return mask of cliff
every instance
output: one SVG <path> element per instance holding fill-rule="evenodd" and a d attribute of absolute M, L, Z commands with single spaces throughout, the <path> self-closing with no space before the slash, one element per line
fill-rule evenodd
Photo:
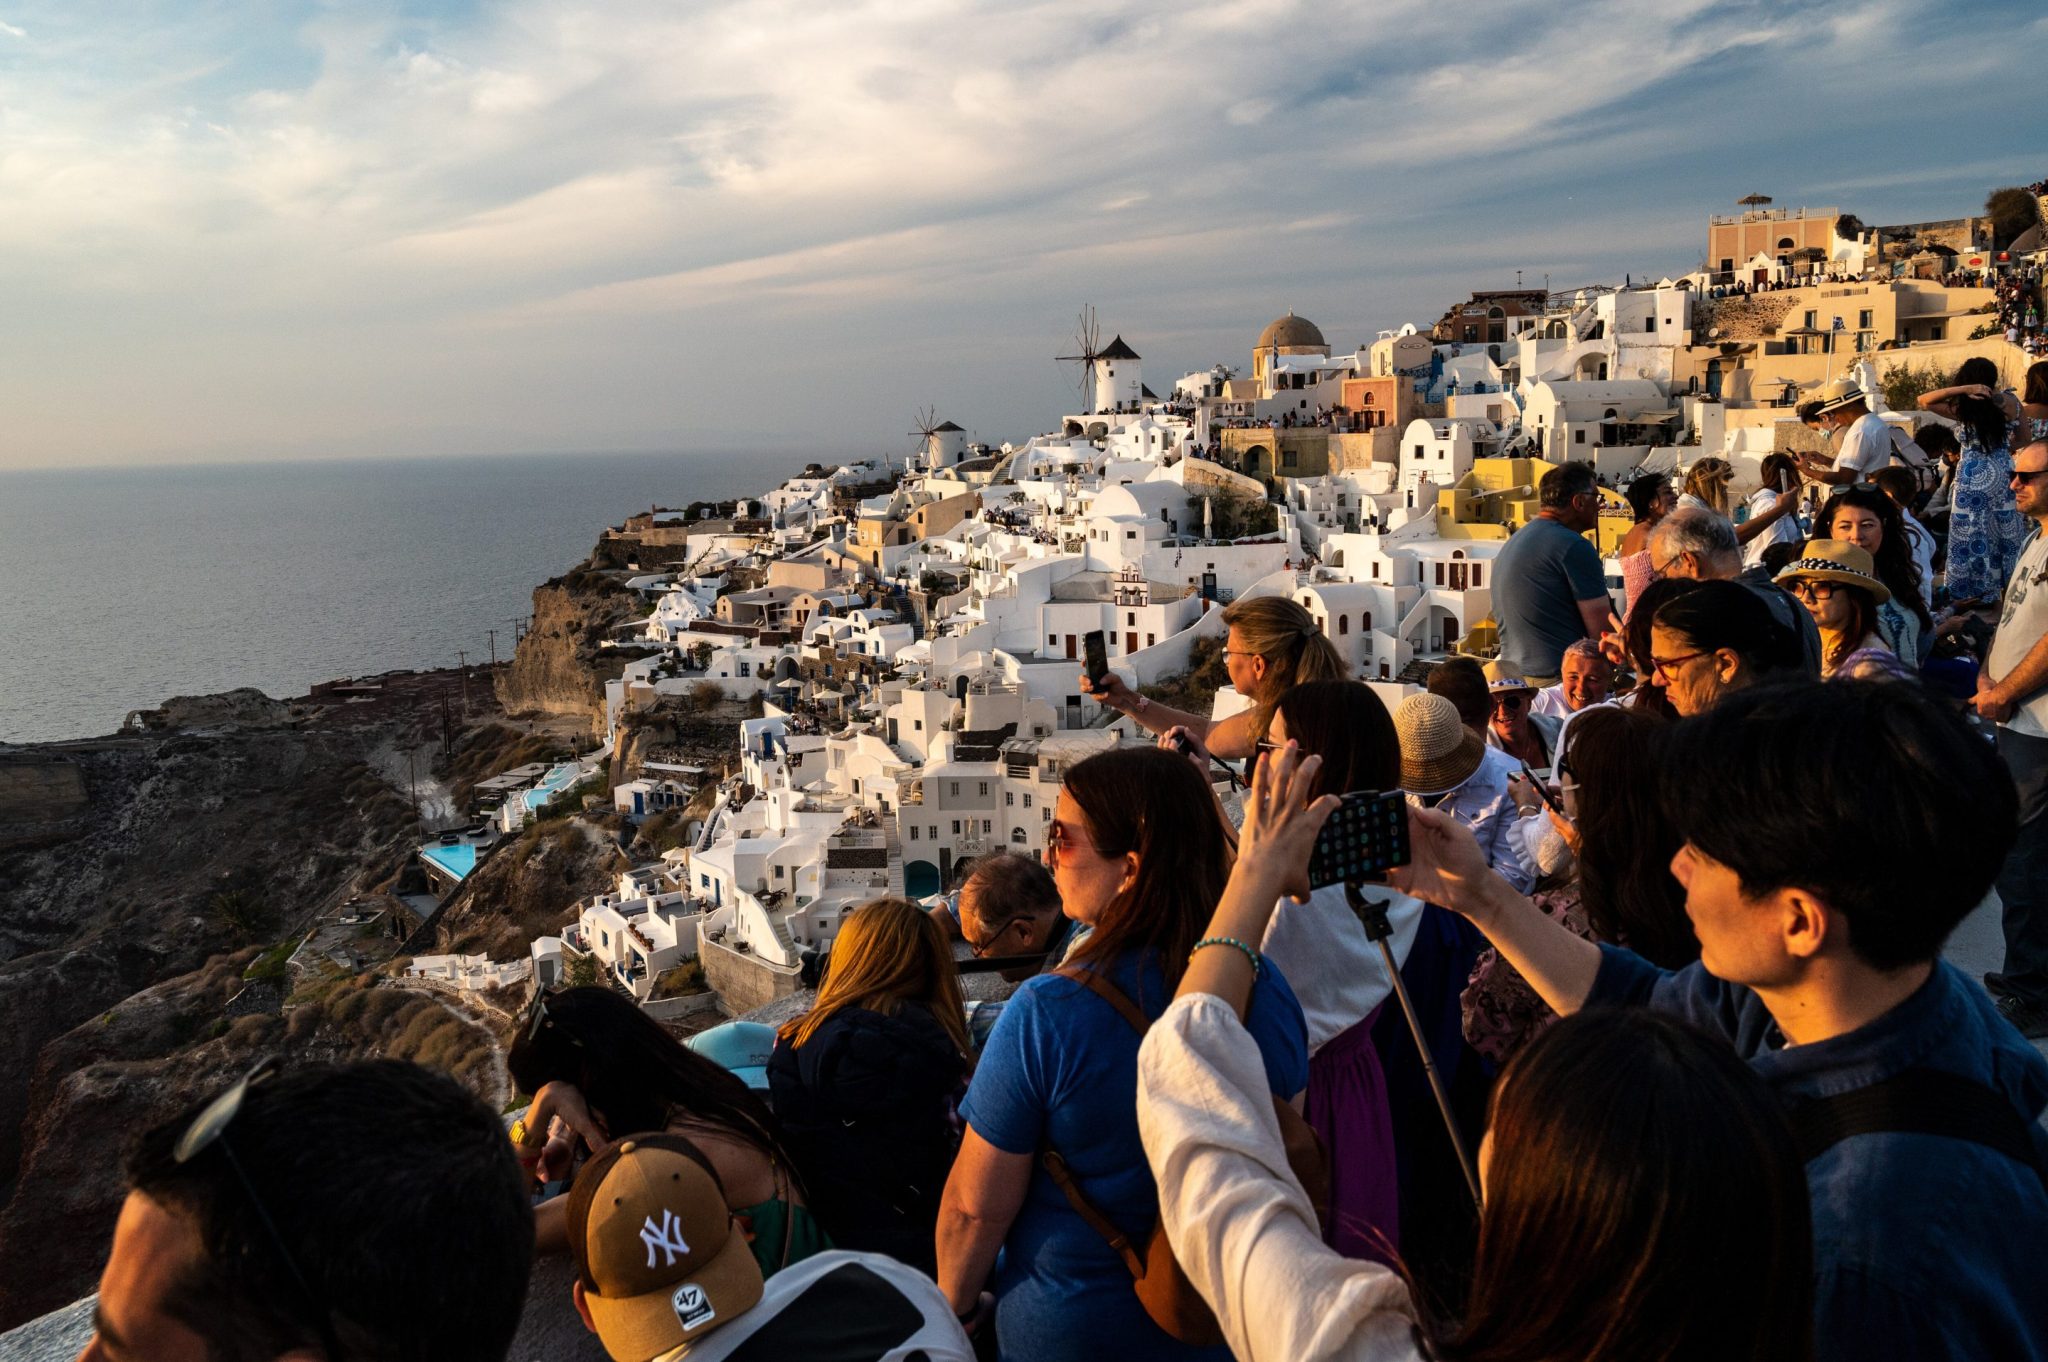
<path fill-rule="evenodd" d="M 498 959 L 523 957 L 534 937 L 556 934 L 573 919 L 570 911 L 577 902 L 616 887 L 616 876 L 631 864 L 618 847 L 615 817 L 606 814 L 597 822 L 578 817 L 558 817 L 534 823 L 518 838 L 489 854 L 449 901 L 434 925 L 434 953 L 481 953 Z"/>
<path fill-rule="evenodd" d="M 620 675 L 627 662 L 646 653 L 638 649 L 603 649 L 599 646 L 615 626 L 638 618 L 645 604 L 635 593 L 626 591 L 616 578 L 591 569 L 580 569 L 534 590 L 532 624 L 517 646 L 511 665 L 500 672 L 496 682 L 498 700 L 510 714 L 537 712 L 583 718 L 594 732 L 603 728 L 604 684 Z"/>

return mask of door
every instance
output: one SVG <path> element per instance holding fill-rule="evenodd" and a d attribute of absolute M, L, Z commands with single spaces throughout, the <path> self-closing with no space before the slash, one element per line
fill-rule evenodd
<path fill-rule="evenodd" d="M 1468 587 L 1468 565 L 1462 561 L 1456 561 L 1450 565 L 1450 589 L 1462 591 Z"/>
<path fill-rule="evenodd" d="M 1077 636 L 1069 632 L 1065 637 L 1065 655 L 1067 660 L 1075 660 L 1077 656 Z"/>
<path fill-rule="evenodd" d="M 1133 653 L 1138 650 L 1137 640 L 1138 636 L 1135 632 L 1127 632 L 1125 636 L 1125 653 Z"/>

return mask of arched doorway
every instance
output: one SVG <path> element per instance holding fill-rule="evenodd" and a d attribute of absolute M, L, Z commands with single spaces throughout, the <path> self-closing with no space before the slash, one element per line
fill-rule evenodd
<path fill-rule="evenodd" d="M 937 866 L 928 861 L 919 860 L 908 862 L 905 867 L 905 894 L 913 899 L 928 897 L 941 891 L 940 873 Z"/>

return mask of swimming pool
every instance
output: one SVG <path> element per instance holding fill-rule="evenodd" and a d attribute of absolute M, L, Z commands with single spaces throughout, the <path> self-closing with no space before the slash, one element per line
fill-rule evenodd
<path fill-rule="evenodd" d="M 473 844 L 462 843 L 453 845 L 433 845 L 422 848 L 420 853 L 423 858 L 459 881 L 467 876 L 476 867 L 477 849 Z"/>
<path fill-rule="evenodd" d="M 525 807 L 530 811 L 537 811 L 565 788 L 574 782 L 580 768 L 574 764 L 564 764 L 551 769 L 543 780 L 534 788 L 525 792 L 522 797 Z"/>

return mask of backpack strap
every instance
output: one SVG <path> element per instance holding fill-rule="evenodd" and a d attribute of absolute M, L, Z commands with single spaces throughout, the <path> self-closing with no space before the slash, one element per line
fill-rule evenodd
<path fill-rule="evenodd" d="M 1104 1214 L 1080 1189 L 1067 1163 L 1056 1150 L 1047 1145 L 1040 1151 L 1040 1163 L 1075 1211 L 1118 1255 L 1135 1280 L 1145 1275 L 1145 1261 L 1128 1235 Z M 1051 972 L 1080 984 L 1110 1004 L 1141 1038 L 1148 1031 L 1152 1022 L 1123 991 L 1117 988 L 1095 970 L 1070 965 Z"/>
<path fill-rule="evenodd" d="M 2048 1191 L 2048 1179 L 2027 1124 L 2009 1102 L 1982 1083 L 1953 1073 L 1916 1067 L 1869 1086 L 1794 1106 L 1788 1114 L 1803 1162 L 1812 1160 L 1841 1141 L 1860 1134 L 1890 1132 L 1921 1134 L 1968 1141 L 1998 1152 L 2029 1168 Z"/>
<path fill-rule="evenodd" d="M 1052 973 L 1081 984 L 1110 1004 L 1141 1037 L 1149 1031 L 1152 1021 L 1129 997 L 1095 970 L 1069 966 L 1060 968 Z"/>

